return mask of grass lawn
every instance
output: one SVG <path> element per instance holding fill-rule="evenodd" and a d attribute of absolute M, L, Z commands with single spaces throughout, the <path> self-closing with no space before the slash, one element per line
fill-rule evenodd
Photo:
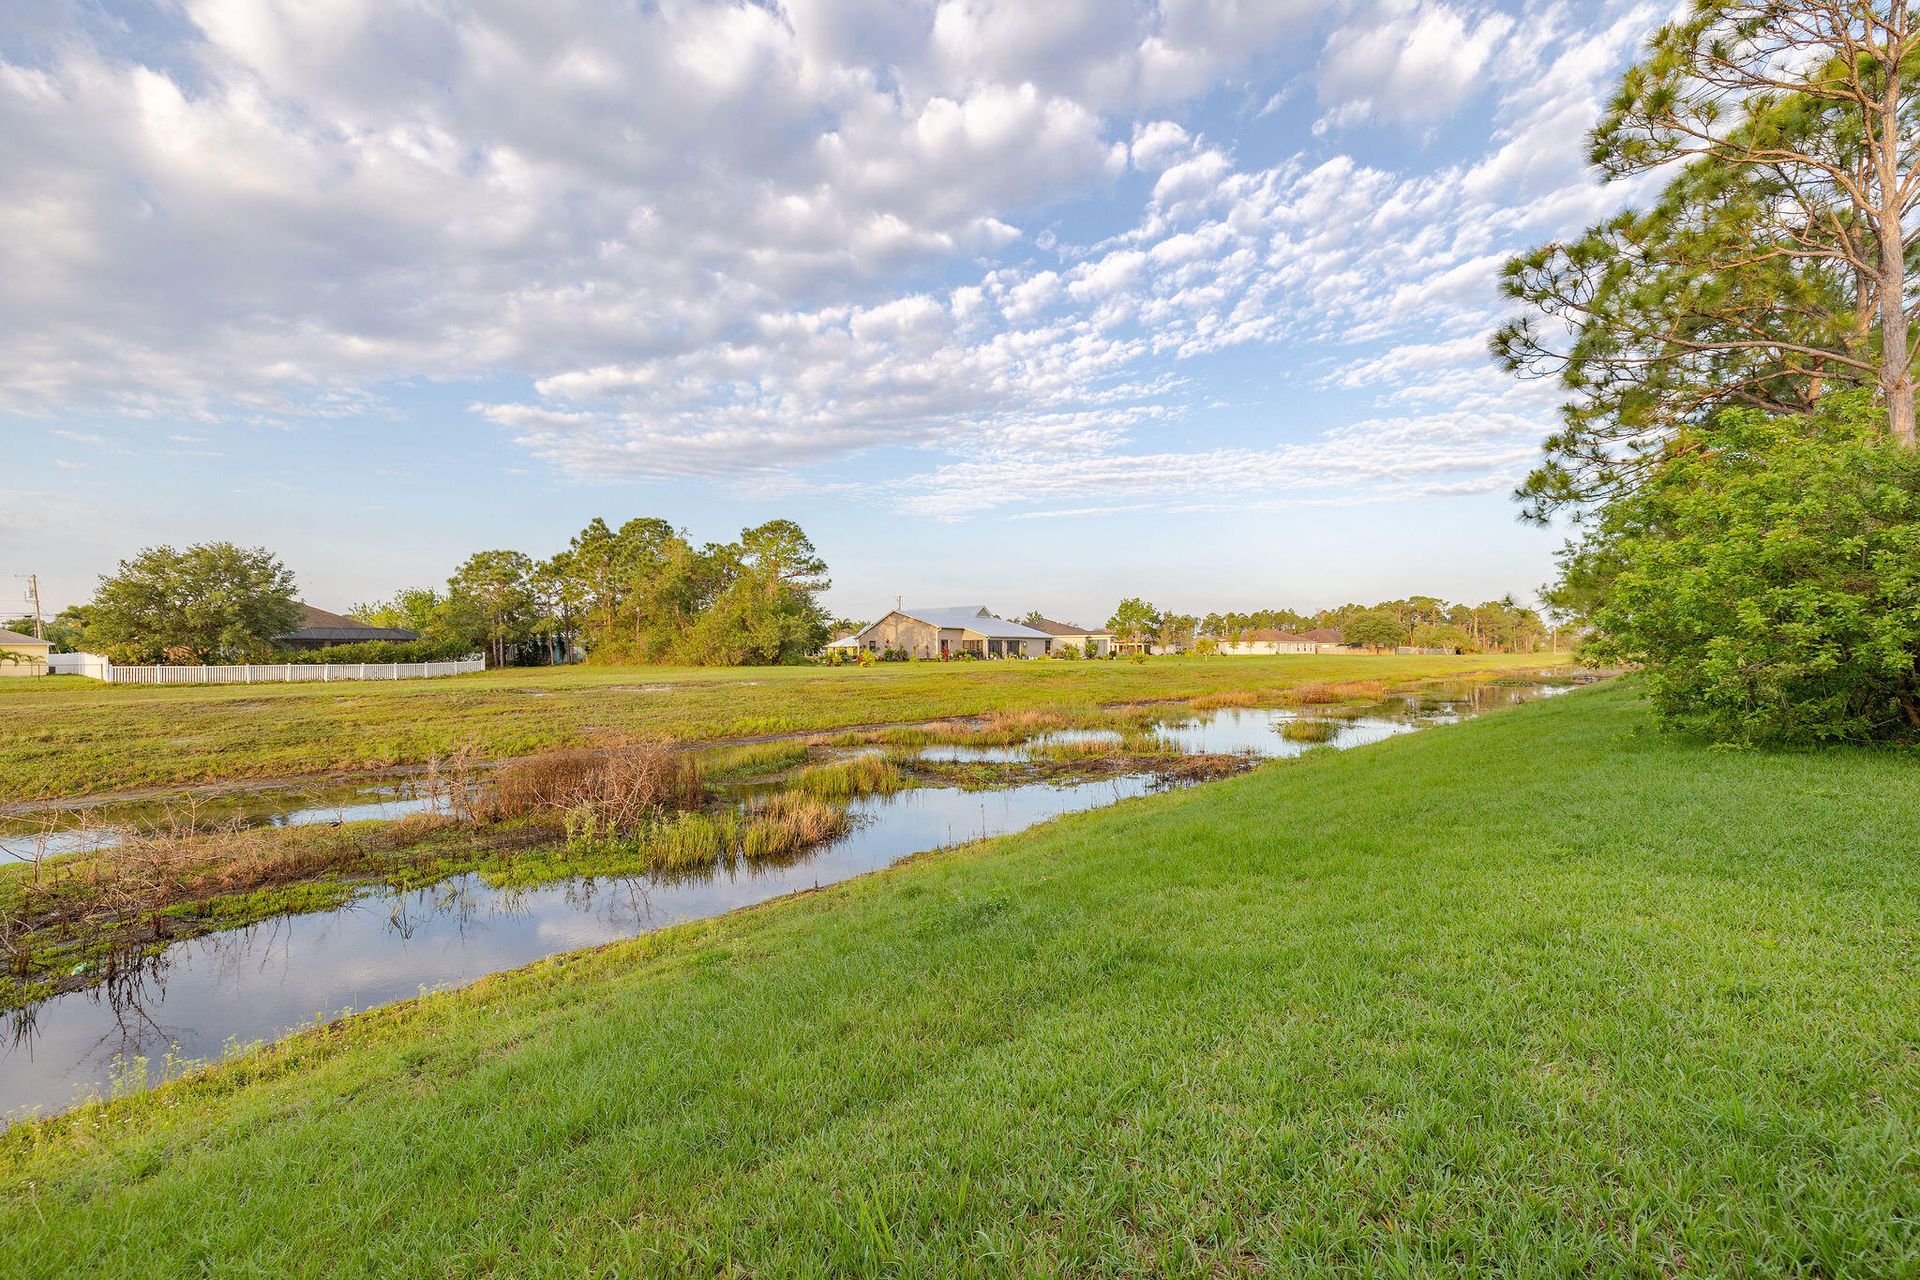
<path fill-rule="evenodd" d="M 558 960 L 314 1033 L 159 1092 L 0 1136 L 0 1275 L 1152 1275 L 1289 1274 L 1913 1275 L 1920 1267 L 1920 772 L 1911 753 L 1717 753 L 1654 735 L 1631 689 L 1615 685 L 1077 817 L 769 907 Z"/>
<path fill-rule="evenodd" d="M 1394 682 L 1501 668 L 1538 669 L 1555 663 L 1553 656 L 1375 657 L 1159 658 L 1144 663 L 1065 661 L 885 664 L 874 668 L 542 668 L 422 681 L 179 687 L 110 686 L 78 677 L 0 681 L 0 801 L 96 794 L 130 788 L 347 770 L 418 762 L 463 749 L 491 759 L 549 748 L 647 740 L 696 741 L 1004 710 L 1074 707 L 1242 690 L 1278 690 L 1313 683 L 1373 679 Z"/>

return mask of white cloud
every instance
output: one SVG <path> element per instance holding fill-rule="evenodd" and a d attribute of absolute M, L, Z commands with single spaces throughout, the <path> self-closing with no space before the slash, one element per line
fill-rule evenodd
<path fill-rule="evenodd" d="M 1577 137 L 1645 14 L 1611 3 L 1608 23 L 1582 32 L 1555 6 L 1529 5 L 1519 19 L 1467 3 L 1114 0 L 786 0 L 770 5 L 558 0 L 539 6 L 181 0 L 195 37 L 137 56 L 75 28 L 0 67 L 0 319 L 19 339 L 0 347 L 0 408 L 51 413 L 105 403 L 126 416 L 218 417 L 380 412 L 389 380 L 524 377 L 531 393 L 483 395 L 473 410 L 567 474 L 583 478 L 732 476 L 758 483 L 889 447 L 915 450 L 923 473 L 879 492 L 914 511 L 1195 501 L 1214 484 L 1238 502 L 1450 491 L 1508 476 L 1541 429 L 1534 393 L 1499 382 L 1477 345 L 1498 306 L 1493 278 L 1503 254 L 1605 206 L 1578 172 Z M 1274 69 L 1319 48 L 1316 86 L 1325 127 L 1430 125 L 1480 93 L 1497 99 L 1492 145 L 1456 163 L 1364 163 L 1329 146 L 1254 162 L 1186 114 L 1195 98 L 1247 76 L 1247 113 L 1276 104 Z M 1374 417 L 1300 445 L 1217 448 L 1190 436 L 1217 391 L 1193 372 L 1203 358 L 1248 349 L 1301 355 L 1318 385 L 1375 393 Z M 1092 245 L 1039 223 L 1065 202 L 1104 199 L 1122 231 Z"/>

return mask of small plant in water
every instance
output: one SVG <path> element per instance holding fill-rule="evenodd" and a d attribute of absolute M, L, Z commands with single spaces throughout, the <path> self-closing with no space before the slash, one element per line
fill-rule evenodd
<path fill-rule="evenodd" d="M 1280 725 L 1279 730 L 1282 738 L 1289 742 L 1307 744 L 1320 744 L 1330 742 L 1340 733 L 1341 726 L 1333 721 L 1321 718 L 1298 718 L 1288 720 Z"/>
<path fill-rule="evenodd" d="M 773 860 L 791 856 L 844 834 L 853 824 L 847 811 L 803 794 L 788 792 L 777 794 L 754 805 L 748 811 L 742 838 L 742 853 L 750 861 Z"/>
<path fill-rule="evenodd" d="M 795 775 L 792 781 L 792 789 L 801 793 L 828 799 L 849 799 L 870 795 L 888 795 L 910 786 L 910 781 L 898 767 L 883 757 L 869 755 L 806 769 Z"/>

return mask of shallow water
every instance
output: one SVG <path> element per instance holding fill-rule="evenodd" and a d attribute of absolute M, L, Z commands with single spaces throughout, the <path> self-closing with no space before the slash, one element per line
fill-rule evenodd
<path fill-rule="evenodd" d="M 361 781 L 339 784 L 310 784 L 193 799 L 135 801 L 0 817 L 0 860 L 23 860 L 114 847 L 131 831 L 151 832 L 188 827 L 205 830 L 226 826 L 272 827 L 396 819 L 441 808 L 445 798 L 425 786 L 403 781 Z"/>
<path fill-rule="evenodd" d="M 135 1086 L 142 1075 L 148 1085 L 222 1053 L 227 1045 L 268 1040 L 319 1019 L 412 997 L 427 989 L 460 985 L 555 954 L 628 937 L 874 871 L 915 852 L 1023 829 L 1046 819 L 1143 794 L 1159 784 L 1148 777 L 1124 777 L 1062 786 L 1037 784 L 987 792 L 926 788 L 853 802 L 858 824 L 849 835 L 787 866 L 742 866 L 715 875 L 670 883 L 649 877 L 596 878 L 531 889 L 496 890 L 471 873 L 416 892 L 370 894 L 339 910 L 292 917 L 175 944 L 137 984 L 73 992 L 48 1001 L 16 1019 L 10 1045 L 0 1049 L 0 1113 L 16 1119 L 22 1110 L 56 1111 L 87 1097 Z"/>
<path fill-rule="evenodd" d="M 584 879 L 533 889 L 498 890 L 471 874 L 406 894 L 374 891 L 337 910 L 281 919 L 172 945 L 134 980 L 56 997 L 14 1018 L 11 1041 L 0 1049 L 0 1118 L 56 1111 L 86 1098 L 158 1082 L 223 1053 L 323 1019 L 467 982 L 555 954 L 632 936 L 870 872 L 913 853 L 1020 830 L 1060 814 L 1102 807 L 1165 785 L 1149 775 L 1088 782 L 1026 785 L 990 791 L 927 787 L 853 801 L 856 826 L 848 835 L 785 866 L 740 866 L 711 875 L 675 880 L 644 876 Z M 1570 685 L 1461 685 L 1383 700 L 1357 715 L 1268 708 L 1169 713 L 1154 729 L 1187 752 L 1278 758 L 1297 755 L 1315 745 L 1347 748 L 1567 690 Z M 433 805 L 433 797 L 364 783 L 313 804 L 311 795 L 250 796 L 249 820 L 280 824 L 400 816 Z M 1026 758 L 1026 746 L 1000 748 L 928 747 L 929 758 L 1017 761 Z M 1279 731 L 1295 719 L 1330 719 L 1339 726 L 1328 744 L 1287 741 Z M 1036 741 L 1115 736 L 1104 731 L 1069 730 Z"/>

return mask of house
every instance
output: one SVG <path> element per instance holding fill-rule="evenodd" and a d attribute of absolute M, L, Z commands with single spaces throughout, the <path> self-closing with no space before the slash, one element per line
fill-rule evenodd
<path fill-rule="evenodd" d="M 291 632 L 272 637 L 273 643 L 284 648 L 309 650 L 372 642 L 402 643 L 420 640 L 419 634 L 408 630 L 373 626 L 352 618 L 320 609 L 302 602 L 300 606 L 303 616 L 301 627 Z"/>
<path fill-rule="evenodd" d="M 1302 637 L 1313 642 L 1316 646 L 1316 652 L 1325 653 L 1336 653 L 1355 652 L 1354 648 L 1345 644 L 1342 631 L 1337 628 L 1319 627 L 1302 633 Z"/>
<path fill-rule="evenodd" d="M 1309 637 L 1277 630 L 1264 628 L 1244 631 L 1236 638 L 1224 638 L 1220 640 L 1218 652 L 1223 655 L 1313 654 L 1319 651 L 1317 643 Z"/>
<path fill-rule="evenodd" d="M 970 655 L 985 658 L 1038 658 L 1046 655 L 1054 638 L 1047 632 L 994 617 L 983 605 L 930 608 L 902 608 L 893 610 L 855 635 L 831 646 L 875 653 L 902 652 L 917 658 L 944 658 Z"/>
<path fill-rule="evenodd" d="M 35 676 L 48 674 L 51 642 L 5 629 L 0 629 L 0 678 L 19 676 Z"/>
<path fill-rule="evenodd" d="M 1077 646 L 1087 658 L 1108 657 L 1113 651 L 1115 638 L 1111 631 L 1104 629 L 1086 629 L 1073 624 L 1057 622 L 1046 618 L 1038 618 L 1030 624 L 1034 629 L 1044 632 L 1052 637 L 1055 646 L 1069 644 Z"/>

